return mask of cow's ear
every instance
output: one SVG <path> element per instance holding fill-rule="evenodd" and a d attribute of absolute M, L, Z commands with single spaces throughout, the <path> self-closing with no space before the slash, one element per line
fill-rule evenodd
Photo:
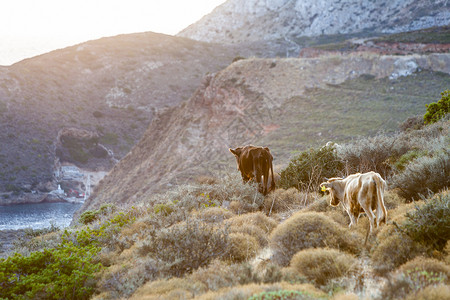
<path fill-rule="evenodd" d="M 263 147 L 263 149 L 264 149 L 270 153 L 270 149 L 267 147 Z"/>
<path fill-rule="evenodd" d="M 242 148 L 239 147 L 234 149 L 229 148 L 229 151 L 235 155 L 235 156 L 239 157 L 241 153 L 242 149 Z"/>

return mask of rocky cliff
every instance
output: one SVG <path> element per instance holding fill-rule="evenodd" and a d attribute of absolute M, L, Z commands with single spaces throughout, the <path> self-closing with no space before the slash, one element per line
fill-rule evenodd
<path fill-rule="evenodd" d="M 177 35 L 203 41 L 227 43 L 246 43 L 250 41 L 257 41 L 282 39 L 301 45 L 300 37 L 326 35 L 376 32 L 390 33 L 415 30 L 435 26 L 449 25 L 450 21 L 450 3 L 446 0 L 382 0 L 370 1 L 348 0 L 229 0 L 194 24 L 182 31 Z"/>

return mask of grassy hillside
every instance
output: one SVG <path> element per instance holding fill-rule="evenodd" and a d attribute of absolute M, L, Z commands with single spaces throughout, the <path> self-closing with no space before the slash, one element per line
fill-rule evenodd
<path fill-rule="evenodd" d="M 437 101 L 440 92 L 450 85 L 450 75 L 443 73 L 424 70 L 413 75 L 392 80 L 386 77 L 377 79 L 370 75 L 363 75 L 357 78 L 348 80 L 338 85 L 328 85 L 323 88 L 308 90 L 302 97 L 293 97 L 287 100 L 278 114 L 274 114 L 274 123 L 279 124 L 280 128 L 270 133 L 258 141 L 259 144 L 268 145 L 276 155 L 277 162 L 286 161 L 295 151 L 304 150 L 308 148 L 323 145 L 330 141 L 341 143 L 362 136 L 373 135 L 380 131 L 391 133 L 398 130 L 398 126 L 410 116 L 418 114 L 423 115 L 426 110 L 425 104 Z"/>
<path fill-rule="evenodd" d="M 342 209 L 329 206 L 327 196 L 314 191 L 279 188 L 265 197 L 256 192 L 255 186 L 243 184 L 238 174 L 234 173 L 219 179 L 210 178 L 194 184 L 179 186 L 166 193 L 157 194 L 124 207 L 108 204 L 82 214 L 78 225 L 62 231 L 29 232 L 16 246 L 16 254 L 0 261 L 0 279 L 4 295 L 8 296 L 12 294 L 56 298 L 69 293 L 79 299 L 272 299 L 413 299 L 419 295 L 427 299 L 445 299 L 450 289 L 450 235 L 448 231 L 450 194 L 448 181 L 432 194 L 413 203 L 400 195 L 398 189 L 389 188 L 385 195 L 385 202 L 388 212 L 387 224 L 382 225 L 370 236 L 367 245 L 363 244 L 368 222 L 365 216 L 361 217 L 357 226 L 349 230 L 349 218 Z M 447 120 L 426 127 L 397 134 L 395 141 L 410 150 L 427 149 L 427 153 L 415 159 L 403 162 L 404 169 L 395 171 L 388 181 L 403 180 L 404 189 L 413 177 L 401 179 L 404 173 L 422 176 L 429 187 L 442 183 L 441 173 L 450 179 L 449 124 Z M 359 142 L 374 150 L 394 155 L 394 148 L 388 148 L 382 143 L 371 144 L 370 137 Z M 355 152 L 358 144 L 342 144 Z M 382 134 L 378 139 L 387 143 L 392 141 Z M 427 167 L 428 174 L 416 170 Z M 64 277 L 56 276 L 57 272 L 65 273 Z M 44 253 L 46 264 L 41 263 Z M 396 161 L 389 161 L 393 168 Z M 21 278 L 14 277 L 20 271 Z"/>

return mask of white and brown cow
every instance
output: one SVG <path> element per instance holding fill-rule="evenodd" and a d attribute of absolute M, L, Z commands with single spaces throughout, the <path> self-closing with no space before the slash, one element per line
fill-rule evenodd
<path fill-rule="evenodd" d="M 375 225 L 378 227 L 382 221 L 386 224 L 387 214 L 384 202 L 384 192 L 386 188 L 386 183 L 378 173 L 374 172 L 360 173 L 350 175 L 345 178 L 332 178 L 320 184 L 323 190 L 329 191 L 331 201 L 329 205 L 336 206 L 341 203 L 348 214 L 350 218 L 350 227 L 356 224 L 361 213 L 365 212 L 370 222 L 370 228 L 368 233 L 372 231 Z M 376 209 L 376 215 L 373 213 Z"/>

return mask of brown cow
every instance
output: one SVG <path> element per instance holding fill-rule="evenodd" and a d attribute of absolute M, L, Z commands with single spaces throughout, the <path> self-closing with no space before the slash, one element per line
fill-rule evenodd
<path fill-rule="evenodd" d="M 362 174 L 358 173 L 344 178 L 332 178 L 320 184 L 321 188 L 328 190 L 330 194 L 330 205 L 335 206 L 341 203 L 348 214 L 350 218 L 350 223 L 349 227 L 357 223 L 360 213 L 365 212 L 370 222 L 370 228 L 368 232 L 372 232 L 376 220 L 376 226 L 378 227 L 382 221 L 386 224 L 387 214 L 384 202 L 384 192 L 386 188 L 386 183 L 378 173 L 372 172 Z M 376 208 L 376 218 L 373 212 Z"/>
<path fill-rule="evenodd" d="M 261 147 L 250 145 L 246 146 L 228 150 L 235 155 L 238 169 L 241 173 L 242 178 L 245 183 L 251 180 L 255 179 L 259 186 L 259 190 L 263 195 L 267 195 L 269 191 L 275 189 L 275 182 L 273 172 L 273 166 L 272 164 L 273 158 L 268 147 Z M 269 170 L 271 171 L 272 179 L 269 189 L 268 187 Z M 261 187 L 261 177 L 263 177 L 263 183 Z"/>

